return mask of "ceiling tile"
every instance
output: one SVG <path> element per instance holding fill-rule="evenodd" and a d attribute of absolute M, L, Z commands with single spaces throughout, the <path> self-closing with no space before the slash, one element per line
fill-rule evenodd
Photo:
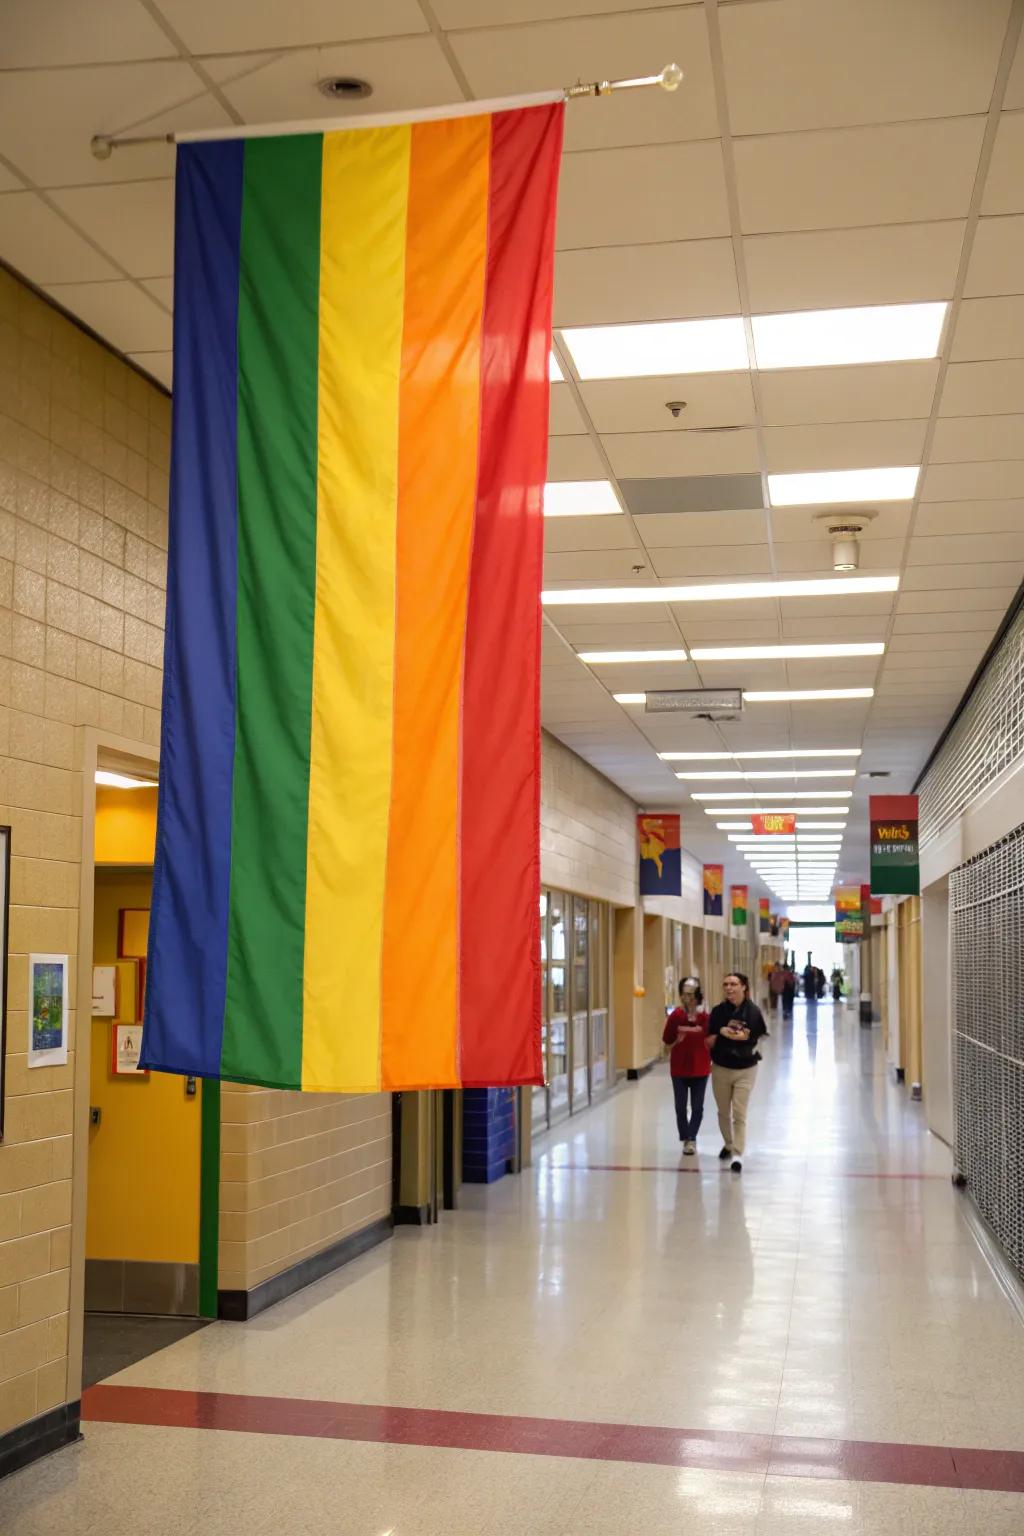
<path fill-rule="evenodd" d="M 1004 612 L 1015 595 L 1016 587 L 1012 582 L 1012 576 L 1000 578 L 1005 584 L 998 587 L 986 584 L 993 578 L 990 566 L 971 567 L 987 574 L 987 579 L 961 587 L 931 588 L 920 586 L 916 580 L 913 586 L 904 585 L 897 599 L 897 612 L 910 614 L 956 612 L 970 612 L 1000 607 Z M 948 568 L 938 567 L 936 572 L 948 581 L 949 573 Z"/>
<path fill-rule="evenodd" d="M 580 435 L 586 432 L 586 425 L 581 416 L 569 387 L 564 383 L 553 383 L 551 387 L 550 404 L 549 431 L 552 436 Z"/>
<path fill-rule="evenodd" d="M 691 546 L 684 548 L 659 548 L 649 551 L 656 574 L 662 579 L 683 580 L 706 578 L 737 579 L 747 577 L 767 577 L 771 575 L 771 565 L 767 544 L 763 543 L 748 545 Z M 692 607 L 688 607 L 686 612 L 693 613 Z"/>
<path fill-rule="evenodd" d="M 1002 112 L 983 194 L 981 211 L 984 215 L 1007 214 L 1024 211 L 1024 178 L 1021 174 L 1021 166 L 1024 161 L 1024 112 Z"/>
<path fill-rule="evenodd" d="M 720 15 L 731 124 L 738 136 L 987 112 L 1007 21 L 1010 0 L 944 0 L 938 25 L 934 0 L 860 0 L 853 6 L 846 0 L 757 0 L 722 8 Z"/>
<path fill-rule="evenodd" d="M 78 187 L 49 194 L 62 212 L 108 252 L 112 259 L 134 277 L 157 277 L 170 273 L 173 267 L 174 183 L 171 179 L 117 185 Z"/>
<path fill-rule="evenodd" d="M 930 501 L 954 500 L 958 501 L 1024 497 L 1024 460 L 969 463 L 953 463 L 933 465 L 924 471 L 921 496 Z"/>
<path fill-rule="evenodd" d="M 294 51 L 272 56 L 267 64 L 223 86 L 224 93 L 247 122 L 337 118 L 341 127 L 345 121 L 372 113 L 451 103 L 461 99 L 462 92 L 438 42 L 428 35 Z M 371 98 L 333 104 L 318 92 L 316 80 L 334 74 L 354 75 L 369 80 L 375 89 Z"/>
<path fill-rule="evenodd" d="M 981 544 L 972 528 L 954 535 L 911 537 L 908 551 L 908 568 L 924 565 L 951 564 L 974 561 L 983 555 L 986 561 L 1010 565 L 1024 561 L 1024 525 L 1019 525 L 1018 531 L 987 536 Z"/>
<path fill-rule="evenodd" d="M 936 463 L 990 459 L 1014 459 L 1024 455 L 1024 414 L 998 416 L 956 417 L 943 418 L 936 423 L 930 454 L 930 462 Z"/>
<path fill-rule="evenodd" d="M 1024 216 L 1007 216 L 980 219 L 976 228 L 964 291 L 967 297 L 1017 293 L 1021 286 L 1021 274 L 1024 269 Z"/>
<path fill-rule="evenodd" d="M 63 282 L 84 282 L 118 275 L 115 267 L 36 194 L 26 192 L 0 194 L 0 251 L 7 262 L 37 286 Z"/>
<path fill-rule="evenodd" d="M 547 20 L 563 17 L 598 15 L 614 12 L 640 11 L 680 4 L 680 0 L 488 0 L 487 13 L 489 22 L 496 26 L 512 23 Z M 453 29 L 477 27 L 480 22 L 480 0 L 433 0 L 433 10 L 442 27 Z M 682 4 L 700 5 L 701 0 L 681 0 Z"/>
<path fill-rule="evenodd" d="M 872 617 L 888 614 L 892 611 L 895 593 L 849 595 L 843 598 L 841 610 L 844 615 Z M 832 597 L 782 598 L 779 603 L 779 609 L 784 618 L 790 617 L 797 618 L 804 616 L 827 617 L 836 612 L 836 600 Z"/>
<path fill-rule="evenodd" d="M 649 516 L 641 515 L 634 519 L 638 534 L 650 550 L 671 547 L 690 549 L 701 545 L 750 544 L 766 541 L 766 518 L 764 510 L 750 511 L 668 513 Z"/>
<path fill-rule="evenodd" d="M 1005 94 L 1003 104 L 1004 108 L 1024 108 L 1024 35 L 1018 43 Z"/>
<path fill-rule="evenodd" d="M 811 618 L 805 617 L 785 619 L 782 624 L 782 638 L 797 641 L 828 641 L 832 640 L 867 641 L 885 641 L 888 633 L 889 621 L 888 616 L 873 619 L 861 617 L 847 617 L 839 609 L 827 617 Z"/>
<path fill-rule="evenodd" d="M 889 641 L 888 650 L 889 657 L 954 652 L 966 657 L 970 656 L 976 661 L 981 652 L 985 649 L 991 636 L 991 631 L 967 631 L 960 630 L 952 632 L 896 632 Z"/>
<path fill-rule="evenodd" d="M 1024 500 L 1003 499 L 985 502 L 972 501 L 968 502 L 920 503 L 915 524 L 915 533 L 922 536 L 938 536 L 958 533 L 967 528 L 980 535 L 992 533 L 1014 532 L 1024 526 Z"/>
<path fill-rule="evenodd" d="M 1024 413 L 1024 360 L 1010 360 L 953 364 L 947 370 L 939 410 L 941 416 L 966 416 L 970 415 Z"/>
<path fill-rule="evenodd" d="M 566 553 L 576 550 L 638 549 L 629 520 L 625 516 L 587 517 L 546 518 L 544 524 L 544 551 L 554 553 Z"/>
<path fill-rule="evenodd" d="M 660 432 L 609 434 L 603 436 L 602 441 L 616 475 L 626 477 L 708 475 L 729 474 L 735 472 L 755 472 L 759 469 L 756 434 L 752 429 L 708 434 L 680 432 Z"/>
<path fill-rule="evenodd" d="M 85 7 L 76 0 L 52 0 L 44 7 L 35 0 L 4 0 L 2 32 L 0 36 L 0 70 L 8 70 L 102 63 L 177 56 L 174 46 L 138 0 L 93 0 Z"/>
<path fill-rule="evenodd" d="M 739 313 L 740 305 L 732 247 L 728 239 L 700 240 L 558 251 L 555 264 L 554 323 L 563 326 L 716 316 Z"/>
<path fill-rule="evenodd" d="M 173 354 L 169 351 L 164 352 L 145 352 L 129 353 L 128 356 L 147 374 L 169 390 L 172 386 L 173 372 Z"/>
<path fill-rule="evenodd" d="M 728 234 L 729 222 L 720 144 L 716 141 L 594 151 L 567 155 L 562 165 L 557 240 L 558 249 L 635 244 L 637 231 L 642 230 L 648 242 L 681 240 Z"/>
<path fill-rule="evenodd" d="M 160 277 L 144 280 L 142 286 L 169 311 L 173 311 L 173 290 L 174 286 L 172 277 Z"/>
<path fill-rule="evenodd" d="M 477 98 L 485 98 L 557 88 L 573 81 L 643 76 L 652 72 L 652 60 L 684 60 L 686 76 L 683 88 L 675 92 L 644 90 L 571 103 L 566 116 L 565 141 L 568 150 L 713 138 L 719 135 L 707 32 L 703 11 L 695 7 L 563 20 L 503 30 L 499 39 L 491 28 L 459 33 L 450 42 Z"/>
<path fill-rule="evenodd" d="M 976 588 L 980 606 L 991 607 L 995 582 L 1011 583 L 1015 590 L 1024 572 L 1024 564 L 1008 564 L 996 562 L 980 564 L 940 564 L 910 568 L 905 572 L 900 599 L 915 592 L 941 592 L 948 597 L 950 593 L 958 593 L 968 588 Z M 961 606 L 954 598 L 950 598 L 954 607 Z"/>
<path fill-rule="evenodd" d="M 764 435 L 768 471 L 778 473 L 840 469 L 848 469 L 917 464 L 921 463 L 926 425 L 926 420 L 896 420 L 765 428 Z"/>
<path fill-rule="evenodd" d="M 743 243 L 752 311 L 765 312 L 950 299 L 954 289 L 965 226 L 960 220 L 746 237 Z"/>
<path fill-rule="evenodd" d="M 821 525 L 814 522 L 816 508 L 794 507 L 790 508 L 773 508 L 770 516 L 774 543 L 805 542 L 809 539 L 821 538 Z M 905 537 L 910 521 L 910 506 L 905 504 L 885 504 L 877 509 L 878 516 L 866 524 L 862 536 L 862 541 L 870 543 L 878 539 L 899 540 Z"/>
<path fill-rule="evenodd" d="M 963 613 L 942 612 L 897 614 L 893 622 L 893 634 L 898 635 L 926 637 L 949 632 L 958 632 L 970 634 L 983 633 L 990 638 L 1001 622 L 1004 610 L 993 607 L 989 609 L 975 610 Z"/>
<path fill-rule="evenodd" d="M 718 374 L 594 381 L 580 385 L 584 403 L 597 430 L 601 432 L 687 432 L 695 428 L 754 424 L 755 413 L 750 374 L 744 372 Z M 667 401 L 686 401 L 685 408 L 676 419 L 667 410 Z"/>
<path fill-rule="evenodd" d="M 589 436 L 564 436 L 551 439 L 549 444 L 548 479 L 552 481 L 569 480 L 608 479 L 607 470 L 593 441 Z"/>
<path fill-rule="evenodd" d="M 1019 357 L 1024 356 L 1024 296 L 1007 296 L 969 299 L 961 302 L 950 354 L 951 360 L 955 362 Z"/>
<path fill-rule="evenodd" d="M 219 0 L 213 5 L 207 0 L 160 0 L 160 9 L 193 54 L 235 52 L 242 48 L 255 49 L 293 48 L 305 44 L 331 44 L 371 37 L 380 38 L 403 34 L 425 33 L 429 29 L 417 0 L 375 0 L 371 7 L 362 0 L 289 0 L 287 5 L 253 5 L 250 0 Z"/>
<path fill-rule="evenodd" d="M 168 352 L 172 344 L 172 318 L 149 296 L 132 282 L 121 281 L 47 286 L 46 290 L 55 300 L 123 352 Z"/>
<path fill-rule="evenodd" d="M 629 647 L 646 648 L 665 648 L 679 644 L 679 629 L 668 619 L 652 623 L 639 623 L 623 624 L 609 619 L 584 623 L 568 622 L 559 619 L 556 626 L 568 643 L 578 649 L 599 648 L 620 649 Z"/>
<path fill-rule="evenodd" d="M 783 370 L 760 373 L 759 382 L 765 422 L 769 428 L 820 422 L 856 422 L 906 418 L 926 418 L 930 413 L 939 366 L 938 358 L 918 361 L 861 366 Z"/>
<path fill-rule="evenodd" d="M 132 181 L 149 176 L 173 176 L 174 149 L 168 145 L 134 148 L 101 161 L 94 157 L 89 146 L 93 135 L 117 132 L 200 94 L 198 78 L 187 62 L 169 61 L 92 68 L 35 70 L 5 75 L 0 93 L 0 139 L 5 157 L 37 185 L 45 188 L 93 183 Z"/>
<path fill-rule="evenodd" d="M 984 126 L 982 118 L 956 118 L 929 122 L 771 136 L 736 141 L 735 152 L 742 226 L 745 233 L 848 227 L 867 224 L 958 219 L 969 210 Z"/>

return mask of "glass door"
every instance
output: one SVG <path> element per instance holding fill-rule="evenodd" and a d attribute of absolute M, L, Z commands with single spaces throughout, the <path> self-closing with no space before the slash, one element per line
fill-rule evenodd
<path fill-rule="evenodd" d="M 609 913 L 605 903 L 590 902 L 590 1030 L 591 1098 L 595 1097 L 607 1087 L 609 1074 L 609 1020 L 608 1001 L 609 979 Z"/>
<path fill-rule="evenodd" d="M 585 898 L 573 897 L 571 901 L 572 911 L 572 967 L 571 1000 L 572 1019 L 571 1094 L 573 1111 L 586 1107 L 590 1100 L 589 1039 L 590 983 L 589 904 Z"/>
<path fill-rule="evenodd" d="M 549 951 L 548 914 L 549 901 L 547 891 L 542 891 L 540 897 L 540 958 L 541 1012 L 541 1054 L 545 1085 L 550 1075 L 549 1052 L 549 974 L 548 955 Z M 537 1134 L 545 1129 L 549 1122 L 549 1091 L 546 1085 L 532 1089 L 532 1129 Z"/>
<path fill-rule="evenodd" d="M 562 894 L 551 892 L 549 896 L 549 1000 L 548 1045 L 549 1117 L 550 1123 L 569 1111 L 569 1070 L 568 1055 L 569 1013 L 568 934 L 567 900 Z"/>

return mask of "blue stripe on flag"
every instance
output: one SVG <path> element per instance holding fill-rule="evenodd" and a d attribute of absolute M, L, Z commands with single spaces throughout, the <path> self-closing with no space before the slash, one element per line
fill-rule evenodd
<path fill-rule="evenodd" d="M 174 387 L 167 615 L 158 827 L 150 932 L 143 1062 L 151 1068 L 219 1076 L 226 981 L 235 717 L 237 546 L 237 324 L 244 143 L 236 141 L 179 147 L 177 161 L 175 260 Z"/>

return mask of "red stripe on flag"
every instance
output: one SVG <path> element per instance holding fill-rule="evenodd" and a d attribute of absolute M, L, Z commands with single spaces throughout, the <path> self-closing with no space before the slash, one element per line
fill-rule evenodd
<path fill-rule="evenodd" d="M 460 1080 L 469 1087 L 542 1082 L 539 945 L 540 683 L 540 599 L 543 551 L 543 487 L 546 473 L 555 210 L 565 106 L 557 104 L 495 115 L 492 134 L 487 273 L 482 337 L 479 477 L 471 563 L 463 689 L 460 827 Z"/>

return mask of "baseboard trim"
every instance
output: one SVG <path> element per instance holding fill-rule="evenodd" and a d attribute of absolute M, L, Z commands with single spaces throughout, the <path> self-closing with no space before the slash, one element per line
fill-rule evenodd
<path fill-rule="evenodd" d="M 626 1077 L 628 1081 L 637 1081 L 651 1071 L 655 1065 L 657 1058 L 648 1062 L 638 1068 L 628 1068 L 626 1072 Z"/>
<path fill-rule="evenodd" d="M 393 1208 L 392 1217 L 394 1225 L 399 1226 L 409 1225 L 422 1226 L 431 1224 L 432 1218 L 432 1207 L 428 1204 L 423 1205 L 397 1205 Z"/>
<path fill-rule="evenodd" d="M 305 1288 L 373 1248 L 391 1236 L 392 1217 L 384 1217 L 316 1254 L 310 1256 L 249 1290 L 218 1290 L 218 1319 L 243 1322 L 250 1320 L 278 1302 Z"/>
<path fill-rule="evenodd" d="M 996 1282 L 1014 1311 L 1019 1322 L 1024 1326 L 1024 1284 L 1006 1257 L 995 1234 L 978 1208 L 967 1187 L 959 1186 L 962 1194 L 960 1210 Z"/>
<path fill-rule="evenodd" d="M 0 1479 L 18 1470 L 64 1446 L 82 1438 L 80 1428 L 80 1400 L 53 1409 L 0 1435 Z"/>

